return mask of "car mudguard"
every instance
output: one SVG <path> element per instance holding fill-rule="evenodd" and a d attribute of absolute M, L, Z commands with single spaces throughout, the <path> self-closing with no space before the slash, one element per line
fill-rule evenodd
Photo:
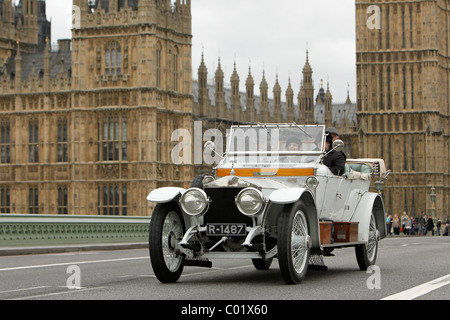
<path fill-rule="evenodd" d="M 370 192 L 366 192 L 362 197 L 356 208 L 356 209 L 350 221 L 353 222 L 359 222 L 358 227 L 358 241 L 362 241 L 367 242 L 371 215 L 373 211 L 375 216 L 377 228 L 380 234 L 380 239 L 386 237 L 386 230 L 385 215 L 384 202 L 379 194 Z"/>
<path fill-rule="evenodd" d="M 311 194 L 306 188 L 284 188 L 272 192 L 269 197 L 269 203 L 277 205 L 277 209 L 270 211 L 267 217 L 267 222 L 276 225 L 280 211 L 286 208 L 300 200 L 302 201 L 308 210 L 306 212 L 308 221 L 308 225 L 312 239 L 312 248 L 315 249 L 320 247 L 319 222 L 316 207 L 313 196 Z"/>
<path fill-rule="evenodd" d="M 154 190 L 147 196 L 147 200 L 152 202 L 159 203 L 167 203 L 175 199 L 178 195 L 182 194 L 187 190 L 183 188 L 171 187 L 165 187 L 163 188 L 159 188 Z"/>
<path fill-rule="evenodd" d="M 297 202 L 305 191 L 307 189 L 303 188 L 282 188 L 284 189 L 279 189 L 272 192 L 269 197 L 270 202 L 278 204 L 289 204 Z"/>

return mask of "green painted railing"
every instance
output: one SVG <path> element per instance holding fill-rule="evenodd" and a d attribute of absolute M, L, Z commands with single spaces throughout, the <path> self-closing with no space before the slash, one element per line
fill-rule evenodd
<path fill-rule="evenodd" d="M 0 247 L 19 246 L 62 245 L 120 243 L 148 242 L 150 217 L 95 216 L 57 215 L 36 215 L 14 214 L 0 214 Z"/>

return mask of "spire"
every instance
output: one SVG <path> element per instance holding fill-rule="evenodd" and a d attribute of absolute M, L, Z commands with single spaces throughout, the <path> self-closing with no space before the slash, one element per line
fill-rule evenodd
<path fill-rule="evenodd" d="M 352 103 L 350 98 L 349 89 L 350 86 L 348 82 L 347 98 L 345 102 L 346 105 L 351 105 Z"/>
<path fill-rule="evenodd" d="M 224 80 L 224 73 L 221 67 L 221 62 L 220 55 L 218 61 L 218 66 L 215 75 L 215 99 L 216 113 L 217 117 L 221 118 L 225 117 L 225 112 L 227 108 L 225 101 Z"/>
<path fill-rule="evenodd" d="M 199 88 L 201 89 L 205 89 L 207 86 L 207 68 L 204 61 L 204 54 L 202 50 L 201 59 L 201 63 L 198 70 L 198 74 Z"/>
<path fill-rule="evenodd" d="M 18 40 L 16 41 L 17 45 L 17 51 L 15 59 L 15 84 L 16 88 L 20 91 L 21 85 L 20 86 L 21 81 L 22 71 L 22 59 L 20 49 L 20 41 Z"/>
<path fill-rule="evenodd" d="M 278 72 L 276 75 L 276 81 L 273 89 L 274 103 L 273 109 L 274 111 L 274 121 L 276 122 L 280 122 L 282 121 L 281 110 L 281 87 L 279 83 L 278 76 Z"/>
<path fill-rule="evenodd" d="M 294 110 L 294 102 L 293 100 L 294 96 L 294 92 L 292 88 L 290 76 L 288 82 L 288 87 L 286 91 L 286 118 L 287 122 L 293 122 L 297 119 L 295 119 Z"/>
<path fill-rule="evenodd" d="M 266 89 L 268 88 L 268 84 L 265 77 L 265 71 L 263 68 L 263 76 L 260 84 L 260 88 L 262 89 Z"/>
<path fill-rule="evenodd" d="M 200 110 L 201 117 L 202 116 L 209 116 L 209 109 L 210 105 L 208 88 L 207 83 L 208 73 L 207 68 L 204 61 L 204 55 L 202 50 L 202 58 L 200 66 L 198 70 L 198 84 L 199 88 L 198 95 L 198 99 Z"/>
<path fill-rule="evenodd" d="M 310 51 L 306 50 L 306 61 L 303 69 L 303 73 L 304 75 L 308 73 L 312 73 L 312 68 L 309 61 L 309 52 Z"/>

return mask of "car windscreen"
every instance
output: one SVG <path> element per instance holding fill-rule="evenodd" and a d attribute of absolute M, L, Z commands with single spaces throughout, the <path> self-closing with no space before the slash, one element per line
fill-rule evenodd
<path fill-rule="evenodd" d="M 314 163 L 323 151 L 325 126 L 312 126 L 288 125 L 283 126 L 277 125 L 258 125 L 256 126 L 237 126 L 232 128 L 228 137 L 227 146 L 227 155 L 235 163 L 256 164 L 299 163 Z M 228 158 L 226 162 L 231 161 Z"/>

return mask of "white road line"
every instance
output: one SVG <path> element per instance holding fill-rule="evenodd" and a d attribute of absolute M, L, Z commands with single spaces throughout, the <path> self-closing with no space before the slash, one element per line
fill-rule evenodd
<path fill-rule="evenodd" d="M 34 287 L 18 289 L 7 290 L 5 291 L 0 291 L 0 294 L 7 293 L 19 292 L 23 291 L 34 290 L 46 288 L 50 288 L 50 286 L 37 286 L 39 287 Z"/>
<path fill-rule="evenodd" d="M 30 299 L 41 298 L 46 297 L 59 295 L 72 293 L 76 293 L 95 290 L 102 289 L 106 288 L 104 287 L 94 287 L 92 288 L 77 289 L 66 291 L 60 292 L 56 292 L 44 294 L 37 295 L 24 297 L 17 298 L 13 299 L 8 299 L 11 300 L 23 300 Z"/>
<path fill-rule="evenodd" d="M 112 262 L 125 261 L 149 259 L 148 255 L 147 257 L 124 258 L 118 259 L 101 260 L 85 261 L 73 262 L 61 263 L 42 265 L 25 266 L 17 267 L 4 268 L 0 269 L 0 272 L 16 270 L 42 268 L 59 266 L 74 265 L 90 264 L 95 263 L 103 263 Z"/>
<path fill-rule="evenodd" d="M 450 284 L 450 274 L 442 277 L 423 284 L 402 292 L 384 298 L 381 300 L 411 300 L 447 285 Z"/>

